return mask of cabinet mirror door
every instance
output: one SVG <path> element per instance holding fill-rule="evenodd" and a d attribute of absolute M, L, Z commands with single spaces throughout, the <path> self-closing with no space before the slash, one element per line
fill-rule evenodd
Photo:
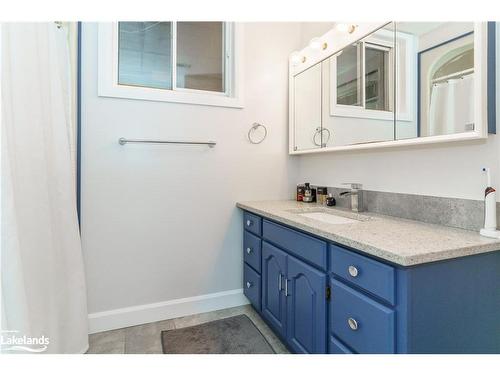
<path fill-rule="evenodd" d="M 324 132 L 330 135 L 328 141 L 324 142 L 326 147 L 342 146 L 375 142 L 390 141 L 394 139 L 394 116 L 395 88 L 394 84 L 395 60 L 394 25 L 391 23 L 360 40 L 347 46 L 322 62 L 323 79 L 322 112 L 322 121 Z"/>
<path fill-rule="evenodd" d="M 397 47 L 405 53 L 398 53 L 397 68 L 402 73 L 398 75 L 397 85 L 401 99 L 397 105 L 396 139 L 404 139 L 420 137 L 439 136 L 471 132 L 475 131 L 475 67 L 474 22 L 397 22 L 396 27 Z"/>
<path fill-rule="evenodd" d="M 293 81 L 294 89 L 293 93 L 294 97 L 293 103 L 294 135 L 294 150 L 297 151 L 320 148 L 322 144 L 321 117 L 321 87 L 322 67 L 321 62 L 300 73 L 293 77 Z"/>

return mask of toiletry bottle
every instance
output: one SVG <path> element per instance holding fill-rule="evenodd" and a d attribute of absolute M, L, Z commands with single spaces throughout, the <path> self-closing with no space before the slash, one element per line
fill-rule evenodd
<path fill-rule="evenodd" d="M 298 184 L 297 187 L 296 200 L 300 202 L 303 201 L 304 194 L 304 190 L 305 188 L 303 184 Z"/>
<path fill-rule="evenodd" d="M 483 168 L 483 170 L 487 175 L 487 185 L 485 190 L 484 215 L 484 228 L 480 230 L 480 234 L 487 237 L 500 238 L 500 231 L 497 230 L 496 211 L 496 198 L 495 194 L 496 190 L 491 186 L 491 177 L 489 168 Z"/>
<path fill-rule="evenodd" d="M 329 206 L 334 206 L 336 205 L 336 201 L 332 194 L 333 193 L 329 193 L 326 199 L 326 205 Z"/>
<path fill-rule="evenodd" d="M 327 192 L 327 188 L 325 187 L 317 187 L 317 202 L 322 205 L 324 205 L 326 204 Z"/>
<path fill-rule="evenodd" d="M 309 203 L 313 202 L 313 193 L 309 183 L 305 183 L 303 201 Z"/>
<path fill-rule="evenodd" d="M 316 202 L 317 200 L 317 189 L 313 187 L 312 189 L 311 187 L 312 201 L 310 202 Z"/>

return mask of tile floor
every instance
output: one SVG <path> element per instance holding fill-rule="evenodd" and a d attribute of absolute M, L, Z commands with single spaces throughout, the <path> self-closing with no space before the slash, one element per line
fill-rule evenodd
<path fill-rule="evenodd" d="M 277 354 L 287 354 L 289 352 L 277 336 L 272 331 L 253 308 L 249 305 L 245 305 L 232 308 L 199 314 L 151 323 L 93 334 L 89 335 L 89 349 L 87 354 L 162 354 L 161 340 L 160 337 L 162 330 L 167 330 L 186 327 L 236 315 L 245 314 L 251 319 L 273 348 Z"/>

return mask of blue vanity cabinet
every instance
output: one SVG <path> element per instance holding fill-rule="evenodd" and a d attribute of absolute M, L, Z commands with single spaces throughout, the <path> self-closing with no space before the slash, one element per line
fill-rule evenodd
<path fill-rule="evenodd" d="M 262 240 L 258 237 L 248 231 L 244 231 L 244 262 L 252 267 L 256 272 L 261 273 L 261 252 Z"/>
<path fill-rule="evenodd" d="M 264 241 L 262 251 L 262 314 L 275 331 L 283 337 L 286 337 L 286 299 L 285 288 L 287 269 L 287 261 L 288 255 L 284 252 Z"/>
<path fill-rule="evenodd" d="M 393 266 L 382 263 L 378 261 L 356 253 L 336 245 L 330 243 L 330 264 L 329 268 L 332 273 L 338 277 L 354 285 L 367 293 L 383 300 L 390 305 L 394 305 L 395 301 L 395 270 Z"/>
<path fill-rule="evenodd" d="M 301 353 L 363 354 L 374 353 L 500 353 L 500 250 L 404 267 L 373 257 L 355 249 L 351 249 L 256 215 L 244 212 L 244 251 L 251 250 L 244 258 L 244 266 L 245 290 L 245 294 L 271 328 L 280 336 L 292 352 Z"/>
<path fill-rule="evenodd" d="M 337 245 L 332 245 L 331 257 L 331 300 L 329 306 L 329 336 L 354 352 L 361 353 L 400 353 L 423 354 L 479 353 L 500 353 L 500 251 L 461 257 L 406 267 L 391 265 L 348 249 L 336 249 Z M 349 273 L 349 267 L 355 265 L 357 272 Z M 336 349 L 330 342 L 329 351 L 334 353 Z"/>
<path fill-rule="evenodd" d="M 328 353 L 331 354 L 353 354 L 353 352 L 343 344 L 333 337 L 335 336 L 329 335 L 328 346 Z"/>
<path fill-rule="evenodd" d="M 281 248 L 286 250 L 287 253 L 301 259 L 319 269 L 326 270 L 327 266 L 327 256 L 328 250 L 327 242 L 274 222 L 264 219 L 262 223 L 262 235 L 265 240 Z"/>
<path fill-rule="evenodd" d="M 259 236 L 261 233 L 261 225 L 262 219 L 258 216 L 245 212 L 244 217 L 243 246 L 243 259 L 244 263 L 243 274 L 243 290 L 244 294 L 255 308 L 257 311 L 261 311 L 262 291 L 261 262 L 261 253 L 262 241 Z"/>
<path fill-rule="evenodd" d="M 305 263 L 264 240 L 262 248 L 262 315 L 272 328 L 285 340 L 289 347 L 298 353 L 326 353 L 326 274 Z"/>
<path fill-rule="evenodd" d="M 244 264 L 244 293 L 245 295 L 256 309 L 259 310 L 261 309 L 261 276 L 256 272 L 252 268 L 246 264 Z"/>
<path fill-rule="evenodd" d="M 327 311 L 326 304 L 326 291 L 327 285 L 326 281 L 327 277 L 325 273 L 310 266 L 294 257 L 288 257 L 287 272 L 287 280 L 288 286 L 285 292 L 287 295 L 287 341 L 290 347 L 297 353 L 326 353 L 326 315 Z"/>
<path fill-rule="evenodd" d="M 500 251 L 486 253 L 419 265 L 412 267 L 397 269 L 397 288 L 396 303 L 397 323 L 397 352 L 418 354 L 435 353 L 500 354 Z"/>
<path fill-rule="evenodd" d="M 262 235 L 261 234 L 262 226 L 262 219 L 258 216 L 254 214 L 245 211 L 244 216 L 244 229 L 258 236 Z"/>
<path fill-rule="evenodd" d="M 388 354 L 395 353 L 395 314 L 394 310 L 377 302 L 368 296 L 352 288 L 337 280 L 331 280 L 331 287 L 332 301 L 330 307 L 330 334 L 346 343 L 354 350 L 359 353 L 374 354 Z"/>
<path fill-rule="evenodd" d="M 326 353 L 327 312 L 326 301 L 327 276 L 325 272 L 317 268 L 326 265 L 326 242 L 303 234 L 283 226 L 264 219 L 262 234 L 262 294 L 261 313 L 266 321 L 294 352 L 301 353 Z M 306 261 L 299 259 L 296 254 L 301 255 Z M 308 249 L 312 250 L 309 254 Z"/>

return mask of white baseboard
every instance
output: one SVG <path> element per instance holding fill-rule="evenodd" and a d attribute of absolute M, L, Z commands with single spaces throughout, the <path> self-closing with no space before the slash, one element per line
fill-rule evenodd
<path fill-rule="evenodd" d="M 158 321 L 180 317 L 194 314 L 207 312 L 249 304 L 249 302 L 243 294 L 243 289 L 236 289 L 227 291 L 197 296 L 166 301 L 145 305 L 141 305 L 89 314 L 89 333 L 94 333 Z"/>

